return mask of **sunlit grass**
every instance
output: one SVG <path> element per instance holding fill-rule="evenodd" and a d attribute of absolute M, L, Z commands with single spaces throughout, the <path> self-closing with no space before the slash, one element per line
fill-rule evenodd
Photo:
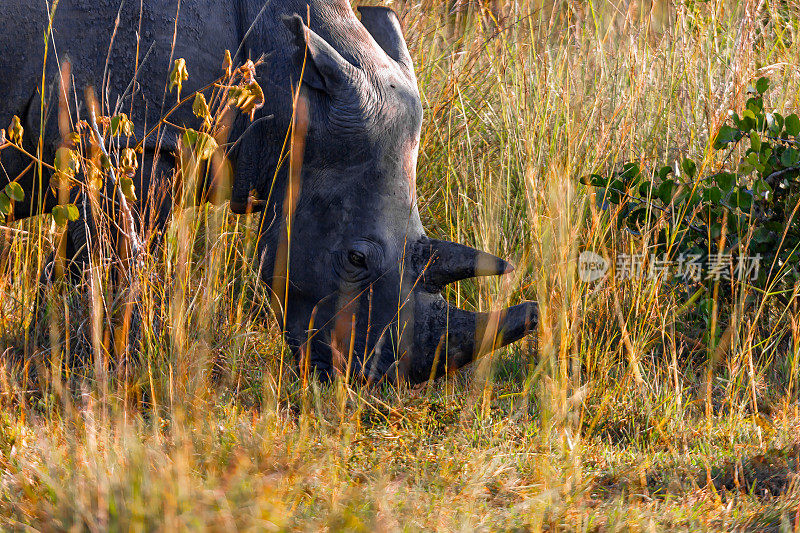
<path fill-rule="evenodd" d="M 654 167 L 688 154 L 711 169 L 717 164 L 708 142 L 731 108 L 740 107 L 753 78 L 766 74 L 772 81 L 768 105 L 784 113 L 800 109 L 800 11 L 792 2 L 558 2 L 496 1 L 451 13 L 447 2 L 395 2 L 403 17 L 426 111 L 418 178 L 421 217 L 430 235 L 480 247 L 514 262 L 518 268 L 508 279 L 463 282 L 448 295 L 462 307 L 485 310 L 531 298 L 541 304 L 539 335 L 478 362 L 470 370 L 413 391 L 367 390 L 337 383 L 326 388 L 296 380 L 267 307 L 270 290 L 258 284 L 252 255 L 259 216 L 237 217 L 221 207 L 185 208 L 172 219 L 163 246 L 146 255 L 138 272 L 142 355 L 138 365 L 122 366 L 89 355 L 114 353 L 111 322 L 104 337 L 92 338 L 91 320 L 111 321 L 123 303 L 102 265 L 78 288 L 66 283 L 39 294 L 39 269 L 61 236 L 45 217 L 0 230 L 0 351 L 10 363 L 0 367 L 0 516 L 10 528 L 149 529 L 452 530 L 564 528 L 568 530 L 790 528 L 798 525 L 797 356 L 800 340 L 796 309 L 766 298 L 761 314 L 744 305 L 720 311 L 716 337 L 673 284 L 644 277 L 584 284 L 576 276 L 577 254 L 589 248 L 612 260 L 620 254 L 648 254 L 648 235 L 638 238 L 617 229 L 614 214 L 600 210 L 593 191 L 579 184 L 580 176 L 635 160 Z M 25 376 L 24 365 L 39 367 L 41 392 Z M 33 312 L 38 293 L 51 311 L 44 319 Z"/>

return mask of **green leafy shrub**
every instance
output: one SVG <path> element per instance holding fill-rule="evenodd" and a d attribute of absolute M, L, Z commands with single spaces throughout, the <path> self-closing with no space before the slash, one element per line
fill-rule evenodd
<path fill-rule="evenodd" d="M 771 282 L 784 289 L 791 289 L 800 278 L 800 212 L 800 119 L 796 113 L 786 116 L 765 110 L 764 96 L 769 87 L 769 80 L 762 77 L 756 81 L 744 108 L 740 113 L 731 112 L 729 120 L 718 130 L 711 147 L 723 162 L 716 172 L 704 174 L 696 161 L 688 158 L 669 166 L 648 170 L 633 161 L 609 175 L 593 174 L 584 178 L 583 183 L 597 188 L 598 202 L 604 208 L 614 207 L 619 226 L 642 238 L 647 237 L 655 259 L 679 265 L 675 275 L 698 274 L 679 267 L 690 262 L 706 265 L 705 279 L 734 279 L 764 290 Z"/>

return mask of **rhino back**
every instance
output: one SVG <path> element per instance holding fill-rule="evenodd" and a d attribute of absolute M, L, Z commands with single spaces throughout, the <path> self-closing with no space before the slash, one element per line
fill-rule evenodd
<path fill-rule="evenodd" d="M 234 62 L 263 59 L 257 71 L 267 99 L 254 125 L 238 120 L 230 139 L 239 141 L 235 156 L 238 160 L 233 196 L 245 200 L 251 188 L 264 192 L 272 189 L 272 178 L 285 179 L 285 169 L 277 170 L 292 114 L 292 88 L 298 84 L 302 55 L 281 17 L 296 13 L 305 14 L 310 3 L 310 26 L 356 66 L 370 65 L 362 41 L 371 39 L 346 2 L 331 0 L 60 0 L 56 12 L 47 56 L 45 101 L 51 104 L 45 122 L 46 158 L 51 158 L 60 138 L 56 122 L 58 69 L 60 62 L 69 59 L 79 104 L 85 109 L 83 89 L 90 85 L 103 95 L 112 112 L 127 112 L 135 122 L 138 137 L 175 104 L 175 93 L 167 94 L 168 76 L 175 58 L 185 58 L 190 76 L 181 94 L 187 95 L 221 77 L 224 50 L 240 51 Z M 23 118 L 31 146 L 39 136 L 44 40 L 49 18 L 43 3 L 26 0 L 3 0 L 0 16 L 0 127 L 6 127 L 14 114 Z M 22 171 L 28 162 L 6 150 L 3 155 L 5 174 L 0 171 L 0 183 Z M 177 125 L 197 125 L 190 102 L 169 118 Z M 171 147 L 178 133 L 171 130 L 158 140 Z M 311 106 L 324 107 L 324 98 L 312 97 Z"/>
<path fill-rule="evenodd" d="M 111 112 L 127 112 L 137 125 L 137 135 L 141 137 L 146 126 L 154 124 L 175 102 L 175 93 L 167 93 L 168 78 L 174 59 L 185 58 L 190 76 L 181 93 L 186 95 L 212 82 L 223 74 L 222 65 L 225 48 L 235 50 L 239 42 L 238 14 L 234 3 L 212 0 L 61 0 L 54 14 L 52 38 L 48 40 L 46 68 L 44 40 L 49 18 L 43 3 L 26 0 L 5 0 L 0 21 L 0 128 L 8 125 L 13 115 L 22 117 L 28 141 L 33 144 L 41 132 L 45 139 L 45 158 L 51 157 L 59 139 L 56 117 L 59 64 L 70 61 L 78 103 L 85 113 L 83 90 L 88 86 L 94 87 L 97 94 L 103 94 Z M 28 164 L 21 157 L 3 153 L 3 161 L 7 176 L 0 174 L 0 181 L 14 177 Z M 175 123 L 195 124 L 190 103 L 170 118 Z M 42 101 L 40 96 L 43 70 L 45 73 L 45 131 L 40 130 Z M 168 133 L 164 138 L 169 144 L 176 135 Z M 76 118 L 74 99 L 70 107 Z"/>

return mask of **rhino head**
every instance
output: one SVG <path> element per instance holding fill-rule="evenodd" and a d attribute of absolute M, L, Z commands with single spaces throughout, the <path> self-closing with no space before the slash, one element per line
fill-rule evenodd
<path fill-rule="evenodd" d="M 295 155 L 289 164 L 291 174 L 281 206 L 284 216 L 282 224 L 274 224 L 262 240 L 262 277 L 273 287 L 273 307 L 288 343 L 294 350 L 302 371 L 314 371 L 325 378 L 338 372 L 373 383 L 381 379 L 417 384 L 463 366 L 480 355 L 520 339 L 537 326 L 537 306 L 530 302 L 492 313 L 470 313 L 448 304 L 440 292 L 447 284 L 478 276 L 495 276 L 513 271 L 512 265 L 497 257 L 460 244 L 427 238 L 419 216 L 416 194 L 416 170 L 423 112 L 412 61 L 395 12 L 384 8 L 360 8 L 360 22 L 345 1 L 336 13 L 335 30 L 325 38 L 297 15 L 283 17 L 294 44 L 302 51 L 303 79 L 295 117 Z"/>

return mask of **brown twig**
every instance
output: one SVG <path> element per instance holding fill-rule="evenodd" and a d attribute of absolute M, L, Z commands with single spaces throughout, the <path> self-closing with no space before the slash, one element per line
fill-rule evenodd
<path fill-rule="evenodd" d="M 769 185 L 774 187 L 780 179 L 794 172 L 800 171 L 800 165 L 781 170 L 773 173 L 766 177 L 764 181 L 768 183 Z"/>
<path fill-rule="evenodd" d="M 7 142 L 0 145 L 0 151 L 4 150 L 8 148 L 13 148 L 20 152 L 24 155 L 31 159 L 35 162 L 43 164 L 42 166 L 52 171 L 56 171 L 55 167 L 46 163 L 39 158 L 31 154 L 19 145 L 11 142 Z"/>
<path fill-rule="evenodd" d="M 114 188 L 116 199 L 119 205 L 123 218 L 122 231 L 129 245 L 131 257 L 138 258 L 142 249 L 142 243 L 136 230 L 135 221 L 126 198 L 119 185 L 113 167 L 109 171 L 109 178 Z M 97 125 L 96 116 L 94 106 L 89 105 L 89 123 L 92 130 L 98 146 L 104 156 L 110 161 L 110 156 L 104 144 L 102 136 Z"/>

